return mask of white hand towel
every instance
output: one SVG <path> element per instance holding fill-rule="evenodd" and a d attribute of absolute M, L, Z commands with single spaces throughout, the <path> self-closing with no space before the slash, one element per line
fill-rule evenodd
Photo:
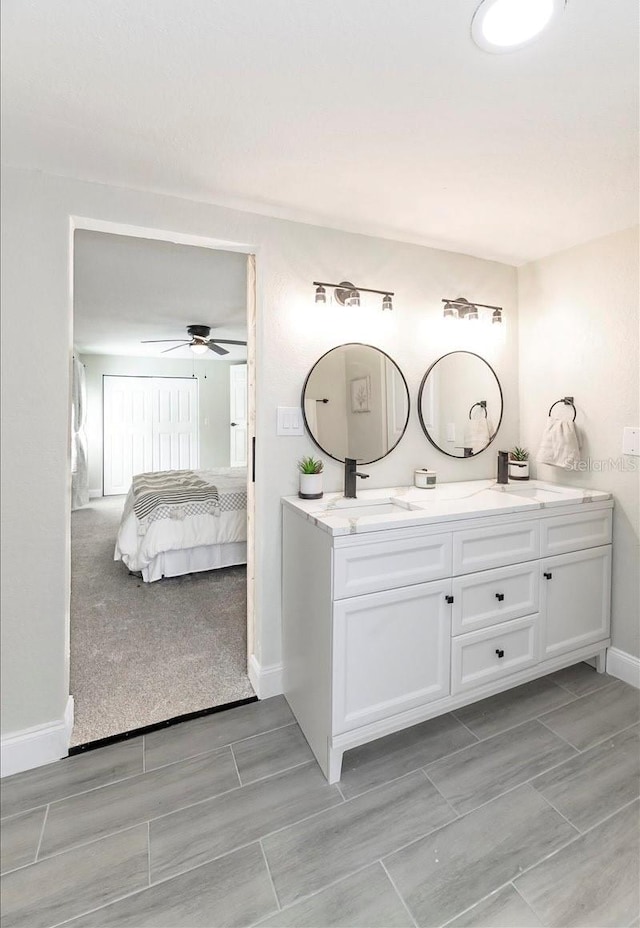
<path fill-rule="evenodd" d="M 464 435 L 464 446 L 472 449 L 473 455 L 483 450 L 490 442 L 491 438 L 491 433 L 488 420 L 484 415 L 468 420 L 466 424 Z"/>
<path fill-rule="evenodd" d="M 560 467 L 569 467 L 579 462 L 580 458 L 580 449 L 578 437 L 575 425 L 573 421 L 562 419 L 549 418 L 543 434 L 540 447 L 536 458 L 537 462 Z"/>

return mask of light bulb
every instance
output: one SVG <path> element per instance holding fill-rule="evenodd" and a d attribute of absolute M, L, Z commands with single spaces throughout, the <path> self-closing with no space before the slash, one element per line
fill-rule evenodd
<path fill-rule="evenodd" d="M 475 43 L 485 50 L 495 52 L 503 52 L 520 47 L 533 39 L 550 23 L 561 0 L 483 0 L 473 17 L 471 30 Z"/>
<path fill-rule="evenodd" d="M 355 307 L 360 306 L 360 292 L 354 289 L 349 294 L 345 301 L 345 306 Z"/>

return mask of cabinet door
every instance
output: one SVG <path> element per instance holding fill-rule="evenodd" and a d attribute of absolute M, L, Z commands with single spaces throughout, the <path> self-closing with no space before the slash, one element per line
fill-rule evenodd
<path fill-rule="evenodd" d="M 452 582 L 444 580 L 352 598 L 334 603 L 333 668 L 333 732 L 340 733 L 444 697 L 449 695 L 451 606 L 447 601 Z"/>
<path fill-rule="evenodd" d="M 543 559 L 541 563 L 541 596 L 543 623 L 542 646 L 542 660 L 546 659 L 609 637 L 611 581 L 611 545 L 604 546 Z"/>

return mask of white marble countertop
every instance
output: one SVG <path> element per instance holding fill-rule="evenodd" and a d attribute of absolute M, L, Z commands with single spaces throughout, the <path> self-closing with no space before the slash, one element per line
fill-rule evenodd
<path fill-rule="evenodd" d="M 523 512 L 611 500 L 611 493 L 532 480 L 499 485 L 493 479 L 438 484 L 434 489 L 422 489 L 411 486 L 360 490 L 357 499 L 347 499 L 340 493 L 326 493 L 320 500 L 303 500 L 296 496 L 282 498 L 283 504 L 297 511 L 320 528 L 332 535 L 358 534 L 389 529 Z"/>

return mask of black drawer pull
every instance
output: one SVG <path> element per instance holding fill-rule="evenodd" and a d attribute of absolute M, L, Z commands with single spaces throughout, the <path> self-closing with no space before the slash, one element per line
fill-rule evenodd
<path fill-rule="evenodd" d="M 451 605 L 454 601 L 454 597 L 450 595 L 447 595 L 445 598 L 447 603 Z"/>
<path fill-rule="evenodd" d="M 548 580 L 552 579 L 552 573 L 550 572 L 544 572 L 543 577 Z"/>
<path fill-rule="evenodd" d="M 495 595 L 497 600 L 500 602 L 504 601 L 504 594 L 500 593 L 496 593 Z"/>
<path fill-rule="evenodd" d="M 500 659 L 503 658 L 505 653 L 503 649 L 496 649 L 496 654 Z"/>

